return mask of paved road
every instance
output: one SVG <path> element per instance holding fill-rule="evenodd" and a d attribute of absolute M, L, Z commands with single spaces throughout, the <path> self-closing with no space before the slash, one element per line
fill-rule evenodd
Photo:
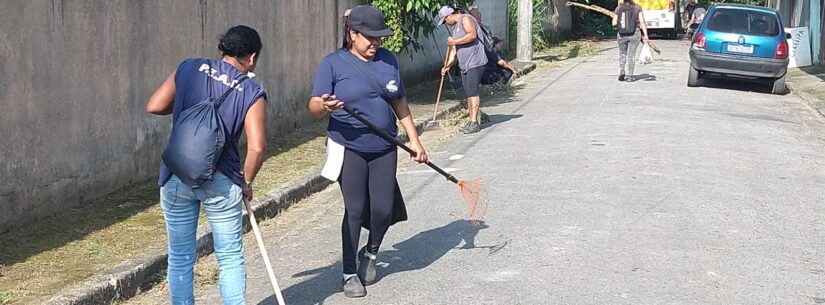
<path fill-rule="evenodd" d="M 631 83 L 617 83 L 616 50 L 610 42 L 597 57 L 575 59 L 552 71 L 534 73 L 515 96 L 484 108 L 494 122 L 477 135 L 456 137 L 430 152 L 434 161 L 452 169 L 457 176 L 482 178 L 492 196 L 485 225 L 475 228 L 462 219 L 462 205 L 456 189 L 423 167 L 406 166 L 399 175 L 412 220 L 392 227 L 380 255 L 379 283 L 369 287 L 366 299 L 348 300 L 340 292 L 340 220 L 343 206 L 336 186 L 306 200 L 277 219 L 265 222 L 266 240 L 289 304 L 825 304 L 825 211 L 822 188 L 825 183 L 825 122 L 793 95 L 772 96 L 764 86 L 710 80 L 701 88 L 687 88 L 687 41 L 657 41 L 664 53 L 655 64 L 636 68 L 646 79 Z M 254 242 L 247 242 L 250 304 L 275 304 Z M 199 303 L 220 303 L 216 287 L 200 292 Z M 463 154 L 464 158 L 450 162 L 449 156 Z"/>

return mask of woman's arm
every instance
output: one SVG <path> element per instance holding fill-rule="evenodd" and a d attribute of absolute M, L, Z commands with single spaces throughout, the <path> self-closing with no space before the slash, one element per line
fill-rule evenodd
<path fill-rule="evenodd" d="M 401 97 L 391 103 L 397 117 L 400 121 L 409 139 L 411 148 L 416 152 L 415 156 L 411 154 L 411 159 L 417 162 L 422 163 L 426 162 L 428 159 L 425 149 L 420 142 L 419 138 L 406 97 Z"/>
<path fill-rule="evenodd" d="M 639 25 L 642 30 L 643 35 L 642 39 L 643 43 L 648 41 L 648 30 L 646 26 L 646 22 L 644 18 L 643 10 L 640 9 L 639 12 L 638 17 L 639 21 Z"/>
<path fill-rule="evenodd" d="M 251 201 L 253 195 L 251 184 L 254 180 L 263 162 L 266 146 L 265 123 L 266 118 L 265 111 L 265 106 L 266 100 L 261 96 L 250 108 L 247 112 L 244 122 L 244 130 L 247 140 L 247 148 L 243 174 L 245 183 L 242 188 L 244 193 L 244 197 Z"/>
<path fill-rule="evenodd" d="M 447 52 L 448 52 L 446 64 L 442 67 L 441 74 L 442 76 L 447 74 L 448 73 L 450 68 L 454 65 L 456 57 L 455 47 L 453 46 L 449 46 Z"/>
<path fill-rule="evenodd" d="M 172 72 L 167 78 L 156 90 L 149 99 L 146 106 L 147 112 L 158 115 L 167 115 L 171 113 L 175 94 L 175 72 Z"/>

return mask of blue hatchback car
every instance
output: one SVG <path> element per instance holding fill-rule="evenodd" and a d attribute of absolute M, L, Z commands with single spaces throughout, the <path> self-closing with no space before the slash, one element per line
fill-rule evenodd
<path fill-rule="evenodd" d="M 735 4 L 714 4 L 709 10 L 693 38 L 689 53 L 691 61 L 687 85 L 691 87 L 699 86 L 699 79 L 709 74 L 721 75 L 726 77 L 770 80 L 773 94 L 782 94 L 786 92 L 785 80 L 789 58 L 788 34 L 786 34 L 779 14 L 776 10 L 770 8 Z"/>

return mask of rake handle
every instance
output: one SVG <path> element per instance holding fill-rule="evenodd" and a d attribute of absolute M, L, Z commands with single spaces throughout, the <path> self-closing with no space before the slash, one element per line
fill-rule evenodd
<path fill-rule="evenodd" d="M 377 134 L 386 140 L 397 145 L 409 153 L 414 155 L 418 154 L 413 149 L 406 145 L 402 143 L 397 139 L 393 137 L 373 124 L 367 120 L 362 116 L 347 107 L 343 107 L 342 109 L 352 116 L 358 120 L 363 123 L 371 129 Z M 428 160 L 424 163 L 442 175 L 450 181 L 457 184 L 459 182 L 457 178 L 450 174 L 445 171 Z"/>

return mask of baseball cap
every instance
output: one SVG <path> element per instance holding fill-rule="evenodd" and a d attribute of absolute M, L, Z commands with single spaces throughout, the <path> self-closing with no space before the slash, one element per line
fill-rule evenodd
<path fill-rule="evenodd" d="M 438 25 L 440 25 L 444 24 L 445 20 L 446 17 L 454 13 L 455 11 L 454 9 L 449 6 L 445 5 L 446 6 L 442 6 L 438 13 L 439 21 Z"/>
<path fill-rule="evenodd" d="M 393 35 L 393 31 L 387 28 L 384 17 L 381 11 L 369 5 L 360 5 L 351 9 L 346 25 L 352 29 L 370 37 L 384 37 Z"/>

